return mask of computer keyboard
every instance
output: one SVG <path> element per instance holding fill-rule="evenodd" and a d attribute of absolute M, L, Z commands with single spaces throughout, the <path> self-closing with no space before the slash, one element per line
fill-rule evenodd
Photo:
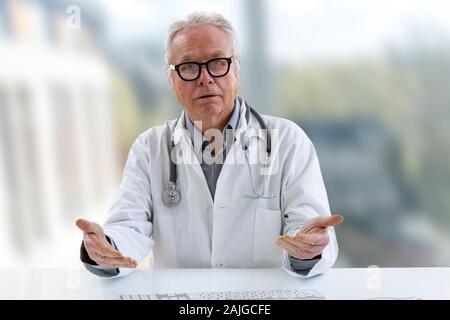
<path fill-rule="evenodd" d="M 254 291 L 227 291 L 213 292 L 191 293 L 149 294 L 120 295 L 119 300 L 318 300 L 325 299 L 324 295 L 315 289 L 282 289 L 280 290 Z"/>

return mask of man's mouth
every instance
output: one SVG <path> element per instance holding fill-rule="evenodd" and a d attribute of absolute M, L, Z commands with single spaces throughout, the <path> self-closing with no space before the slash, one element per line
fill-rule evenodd
<path fill-rule="evenodd" d="M 209 95 L 204 95 L 197 98 L 198 99 L 206 99 L 210 98 L 217 97 L 220 95 L 212 94 L 207 94 Z"/>

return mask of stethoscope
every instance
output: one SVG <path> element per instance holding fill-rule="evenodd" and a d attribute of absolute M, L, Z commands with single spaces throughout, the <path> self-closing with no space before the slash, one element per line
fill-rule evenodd
<path fill-rule="evenodd" d="M 181 199 L 181 194 L 177 187 L 177 170 L 175 162 L 171 159 L 172 151 L 175 146 L 174 140 L 172 138 L 172 134 L 180 118 L 179 117 L 173 126 L 172 130 L 168 124 L 169 133 L 167 136 L 167 140 L 170 164 L 169 165 L 170 170 L 168 188 L 163 193 L 163 201 L 167 206 L 171 206 L 179 204 Z M 254 184 L 253 177 L 248 157 L 249 140 L 248 136 L 242 146 L 245 153 L 246 161 L 250 176 L 251 185 L 253 193 L 244 195 L 243 197 L 257 199 L 268 199 L 276 197 L 274 193 L 268 194 L 265 193 L 266 179 L 267 175 L 264 175 L 264 182 L 262 192 L 257 192 Z M 266 165 L 271 155 L 271 135 L 265 123 L 260 114 L 246 103 L 245 102 L 246 107 L 245 118 L 248 126 L 250 119 L 250 114 L 252 114 L 260 124 L 261 129 L 267 132 L 266 145 Z M 238 97 L 241 105 L 243 104 L 244 100 Z"/>

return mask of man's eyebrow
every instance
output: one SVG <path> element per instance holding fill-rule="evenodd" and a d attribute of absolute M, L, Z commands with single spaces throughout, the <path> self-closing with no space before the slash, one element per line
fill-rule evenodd
<path fill-rule="evenodd" d="M 194 61 L 193 57 L 192 59 L 191 56 L 187 55 L 185 55 L 181 57 L 180 62 L 182 63 L 186 62 L 190 62 Z"/>
<path fill-rule="evenodd" d="M 219 51 L 215 51 L 212 55 L 211 57 L 214 58 L 224 57 L 225 55 L 226 54 L 222 51 L 218 50 Z"/>

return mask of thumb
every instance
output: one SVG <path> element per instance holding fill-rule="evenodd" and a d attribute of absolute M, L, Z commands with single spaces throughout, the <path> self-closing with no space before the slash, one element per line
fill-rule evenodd
<path fill-rule="evenodd" d="M 87 233 L 95 233 L 99 232 L 97 224 L 84 219 L 78 219 L 76 222 L 76 226 L 84 232 Z"/>
<path fill-rule="evenodd" d="M 310 220 L 306 223 L 302 229 L 302 232 L 307 232 L 314 228 L 325 228 L 335 226 L 343 222 L 344 218 L 343 216 L 339 215 L 330 215 L 332 216 L 321 217 L 317 217 Z"/>

